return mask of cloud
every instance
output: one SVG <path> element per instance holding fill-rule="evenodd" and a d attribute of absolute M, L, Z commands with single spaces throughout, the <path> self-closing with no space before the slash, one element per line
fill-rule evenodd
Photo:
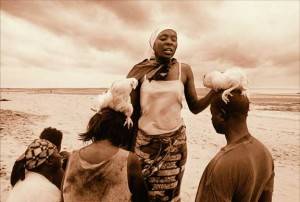
<path fill-rule="evenodd" d="M 288 67 L 294 68 L 299 67 L 300 57 L 299 51 L 300 49 L 300 42 L 299 39 L 297 44 L 297 41 L 294 41 L 287 45 L 288 44 L 282 44 L 282 45 L 281 48 L 279 47 L 278 48 L 273 50 L 273 52 L 265 55 L 266 60 L 271 62 L 275 67 L 281 67 L 290 68 Z M 286 47 L 284 48 L 282 48 L 282 47 Z"/>
<path fill-rule="evenodd" d="M 241 67 L 252 68 L 256 67 L 259 63 L 260 58 L 256 57 L 256 55 L 249 53 L 247 49 L 238 43 L 228 43 L 217 46 L 212 49 L 208 50 L 206 54 L 206 60 L 214 61 L 215 60 L 221 63 L 226 63 L 233 66 Z"/>
<path fill-rule="evenodd" d="M 84 1 L 21 1 L 16 4 L 8 1 L 4 1 L 2 7 L 4 11 L 19 18 L 27 21 L 59 36 L 67 37 L 83 46 L 91 46 L 101 51 L 123 51 L 132 57 L 138 54 L 141 50 L 139 49 L 135 40 L 128 40 L 137 33 L 134 30 L 128 29 L 127 24 L 132 24 L 134 18 L 136 18 L 137 26 L 141 26 L 143 21 L 147 22 L 147 20 L 142 18 L 143 16 L 147 18 L 147 14 L 139 15 L 142 10 L 139 12 L 134 12 L 135 10 L 139 10 L 139 8 L 133 9 L 135 4 L 129 3 L 129 8 L 138 16 L 131 15 L 123 20 L 122 16 L 126 13 L 121 14 L 121 4 L 112 3 L 107 6 L 105 2 L 93 1 L 89 1 L 89 4 Z M 132 50 L 126 52 L 128 49 Z"/>
<path fill-rule="evenodd" d="M 285 81 L 291 75 L 291 81 L 287 81 L 288 85 L 299 81 L 294 75 L 299 75 L 299 2 L 295 1 L 242 1 L 132 1 L 31 1 L 27 0 L 16 3 L 11 1 L 1 1 L 1 68 L 6 73 L 5 77 L 13 79 L 12 72 L 7 69 L 13 68 L 35 79 L 39 79 L 33 73 L 39 69 L 40 74 L 46 74 L 53 75 L 53 79 L 62 81 L 68 72 L 75 77 L 79 79 L 79 72 L 83 75 L 88 75 L 89 79 L 104 80 L 104 75 L 125 75 L 134 64 L 142 60 L 144 53 L 148 46 L 148 38 L 154 29 L 165 25 L 173 27 L 178 33 L 178 48 L 175 56 L 182 62 L 192 65 L 197 86 L 201 86 L 203 73 L 214 69 L 223 70 L 235 66 L 245 68 L 249 74 L 250 79 L 254 77 L 255 85 L 263 85 L 268 80 L 267 86 L 277 84 L 276 80 Z M 267 74 L 275 72 L 273 82 Z M 93 85 L 98 82 L 91 81 L 87 83 Z M 81 85 L 85 85 L 86 80 L 84 77 Z M 95 73 L 95 77 L 90 76 L 91 71 Z M 43 81 L 51 83 L 48 79 Z"/>
<path fill-rule="evenodd" d="M 215 23 L 215 19 L 212 14 L 223 2 L 211 1 L 176 1 L 178 2 L 170 1 L 162 1 L 161 3 L 149 6 L 152 10 L 153 16 L 153 23 L 159 26 L 164 25 L 169 25 L 175 28 L 179 33 L 195 39 L 199 38 L 203 33 L 203 32 L 207 32 L 214 29 Z"/>
<path fill-rule="evenodd" d="M 21 19 L 5 14 L 2 15 L 1 44 L 1 65 L 3 68 L 18 67 L 28 68 L 29 67 L 52 69 L 59 71 L 63 69 L 67 69 L 71 71 L 75 71 L 79 68 L 96 69 L 100 68 L 103 72 L 110 73 L 114 73 L 118 72 L 124 73 L 126 72 L 125 68 L 131 64 L 130 59 L 122 52 L 110 51 L 112 52 L 101 51 L 89 46 L 82 46 L 82 44 L 74 43 L 74 41 L 67 37 L 60 37 L 46 30 L 36 26 Z M 15 30 L 26 30 L 26 32 L 18 32 Z"/>
<path fill-rule="evenodd" d="M 129 1 L 123 0 L 125 1 L 97 1 L 97 3 L 110 11 L 116 15 L 120 21 L 133 27 L 134 28 L 144 28 L 148 25 L 149 25 L 151 18 L 151 13 L 149 12 L 149 8 L 145 6 L 139 1 Z"/>
<path fill-rule="evenodd" d="M 193 53 L 189 55 L 185 53 L 184 58 L 190 58 L 192 61 L 201 60 L 208 62 L 218 61 L 220 67 L 230 65 L 245 68 L 257 68 L 262 65 L 268 63 L 273 64 L 274 67 L 281 66 L 290 66 L 289 64 L 299 63 L 299 11 L 299 7 L 295 6 L 295 2 L 284 3 L 280 2 L 275 3 L 273 2 L 248 2 L 241 3 L 234 1 L 226 1 L 219 7 L 214 17 L 215 28 L 205 31 L 199 39 L 187 40 L 190 46 L 189 50 Z"/>
<path fill-rule="evenodd" d="M 275 69 L 267 64 L 254 69 L 249 69 L 246 71 L 249 79 L 249 88 L 297 88 L 299 89 L 300 80 L 299 79 L 299 70 L 295 69 L 287 68 L 277 68 Z"/>

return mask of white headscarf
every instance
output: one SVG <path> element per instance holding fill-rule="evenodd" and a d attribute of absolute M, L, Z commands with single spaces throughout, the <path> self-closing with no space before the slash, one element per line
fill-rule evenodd
<path fill-rule="evenodd" d="M 161 27 L 155 30 L 151 35 L 149 39 L 149 46 L 145 54 L 145 58 L 149 59 L 155 57 L 154 48 L 154 44 L 159 34 L 163 31 L 169 29 L 171 29 L 175 31 L 176 33 L 175 29 L 167 27 Z"/>

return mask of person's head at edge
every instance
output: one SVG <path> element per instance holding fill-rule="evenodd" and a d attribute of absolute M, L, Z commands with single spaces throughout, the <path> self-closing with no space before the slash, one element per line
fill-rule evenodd
<path fill-rule="evenodd" d="M 210 110 L 212 115 L 212 123 L 217 133 L 223 134 L 227 135 L 233 132 L 240 132 L 244 130 L 244 132 L 248 132 L 246 121 L 249 109 L 249 101 L 247 97 L 241 94 L 241 92 L 237 90 L 231 92 L 232 96 L 229 97 L 229 102 L 226 104 L 222 99 L 222 95 L 223 91 L 218 92 L 213 98 L 211 102 Z"/>
<path fill-rule="evenodd" d="M 172 29 L 165 29 L 160 32 L 159 32 L 157 36 L 154 40 L 153 45 L 151 44 L 153 50 L 156 58 L 159 59 L 171 59 L 174 55 L 176 51 L 177 47 L 177 32 Z"/>
<path fill-rule="evenodd" d="M 60 155 L 55 145 L 49 141 L 44 139 L 36 139 L 28 146 L 25 152 L 15 163 L 12 170 L 10 182 L 13 187 L 19 180 L 25 180 L 25 174 L 26 170 L 38 173 L 44 176 L 57 186 L 59 187 L 59 184 L 57 184 L 53 181 L 51 176 L 57 172 L 61 167 Z"/>
<path fill-rule="evenodd" d="M 126 118 L 126 116 L 121 112 L 119 112 L 109 108 L 105 108 L 93 115 L 89 121 L 86 132 L 79 135 L 80 140 L 85 141 L 83 142 L 91 141 L 93 142 L 103 140 L 107 140 L 111 142 L 113 146 L 120 147 L 126 147 L 127 143 L 126 144 L 126 140 L 128 140 L 130 130 L 124 125 Z"/>
<path fill-rule="evenodd" d="M 47 128 L 46 128 L 42 131 L 40 135 L 40 139 L 45 139 L 49 141 L 55 145 L 56 145 L 57 148 L 60 153 L 61 147 L 61 145 L 63 134 L 61 131 L 56 129 L 56 128 L 49 127 Z"/>

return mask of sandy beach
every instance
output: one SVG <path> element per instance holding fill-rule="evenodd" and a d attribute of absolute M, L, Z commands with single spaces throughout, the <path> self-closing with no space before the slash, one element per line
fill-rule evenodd
<path fill-rule="evenodd" d="M 34 139 L 38 137 L 43 128 L 50 126 L 62 130 L 64 135 L 61 149 L 70 151 L 78 148 L 83 145 L 78 139 L 78 134 L 84 131 L 89 119 L 94 112 L 89 109 L 93 106 L 95 95 L 87 94 L 73 94 L 38 92 L 1 92 L 1 99 L 5 99 L 9 101 L 1 101 L 0 122 L 1 154 L 0 164 L 1 200 L 4 202 L 11 187 L 9 181 L 12 167 L 15 160 L 25 149 L 28 144 Z M 275 162 L 275 183 L 273 201 L 278 202 L 293 202 L 300 201 L 300 133 L 300 117 L 299 108 L 293 108 L 293 103 L 290 108 L 283 109 L 283 103 L 272 106 L 266 102 L 256 99 L 257 105 L 252 104 L 248 119 L 248 123 L 251 134 L 265 144 L 272 154 Z M 203 171 L 208 162 L 216 153 L 220 148 L 226 144 L 224 136 L 216 134 L 210 120 L 211 116 L 208 108 L 197 116 L 190 113 L 185 105 L 182 112 L 187 128 L 188 150 L 188 159 L 181 189 L 182 202 L 190 202 L 194 200 L 199 182 Z M 299 105 L 299 96 L 297 99 Z"/>

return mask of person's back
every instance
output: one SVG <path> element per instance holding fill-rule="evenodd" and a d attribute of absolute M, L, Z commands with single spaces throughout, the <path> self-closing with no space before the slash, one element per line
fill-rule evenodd
<path fill-rule="evenodd" d="M 222 148 L 210 162 L 205 169 L 200 182 L 196 198 L 196 202 L 251 202 L 262 201 L 267 202 L 272 201 L 272 196 L 274 180 L 274 166 L 272 157 L 270 153 L 264 145 L 249 133 L 246 121 L 249 108 L 249 102 L 248 98 L 240 94 L 240 92 L 232 92 L 229 103 L 225 103 L 221 97 L 221 93 L 218 93 L 211 103 L 212 123 L 217 133 L 224 134 L 227 142 L 226 146 Z"/>
<path fill-rule="evenodd" d="M 200 182 L 196 199 L 197 202 L 201 202 L 212 201 L 210 202 L 233 201 L 239 202 L 248 201 L 259 201 L 261 195 L 264 191 L 268 191 L 272 192 L 273 188 L 274 170 L 272 157 L 267 149 L 254 137 L 250 136 L 249 138 L 237 143 L 233 145 L 226 146 L 220 150 L 218 154 L 212 159 L 206 168 L 202 176 L 201 182 Z"/>
<path fill-rule="evenodd" d="M 85 142 L 92 141 L 86 146 L 73 152 L 69 158 L 65 174 L 63 185 L 63 197 L 65 202 L 81 201 L 108 202 L 122 202 L 131 201 L 138 202 L 143 201 L 148 201 L 146 187 L 142 175 L 141 166 L 137 156 L 133 153 L 122 149 L 122 145 L 125 145 L 129 132 L 128 126 L 124 125 L 126 121 L 126 117 L 124 113 L 116 111 L 110 108 L 104 108 L 93 115 L 88 124 L 87 132 L 80 134 L 80 139 Z"/>
<path fill-rule="evenodd" d="M 242 190 L 237 190 L 235 196 L 233 197 L 234 201 L 257 201 L 261 198 L 261 194 L 265 191 L 273 192 L 274 174 L 274 166 L 272 157 L 270 153 L 264 145 L 260 141 L 253 137 L 250 137 L 249 143 L 244 143 L 240 151 L 238 150 L 236 151 L 236 155 L 240 155 L 241 152 L 245 152 L 243 153 L 248 155 L 246 155 L 240 170 L 244 170 L 243 174 L 244 174 L 244 185 L 239 187 Z M 247 195 L 241 195 L 238 193 L 250 193 Z M 249 186 L 244 186 L 247 184 Z"/>
<path fill-rule="evenodd" d="M 61 165 L 60 157 L 56 146 L 49 141 L 44 139 L 36 139 L 29 145 L 23 155 L 21 155 L 14 165 L 11 175 L 11 181 L 12 189 L 6 202 L 18 202 L 22 201 L 27 202 L 31 202 L 37 200 L 45 202 L 61 202 L 61 192 L 59 188 L 62 180 Z"/>
<path fill-rule="evenodd" d="M 80 150 L 73 152 L 70 157 L 69 162 L 66 173 L 66 178 L 64 179 L 63 194 L 64 200 L 65 202 L 80 201 L 100 201 L 107 202 L 130 201 L 131 195 L 128 185 L 127 174 L 127 161 L 129 152 L 122 149 L 119 149 L 111 158 L 96 164 L 91 163 L 85 160 L 81 157 Z"/>
<path fill-rule="evenodd" d="M 60 202 L 61 200 L 61 193 L 59 189 L 52 183 L 46 178 L 42 175 L 38 173 L 34 172 L 27 172 L 25 178 L 22 182 L 22 180 L 18 181 L 11 191 L 8 197 L 6 202 L 31 202 L 34 200 L 38 199 L 39 201 L 48 202 Z"/>

